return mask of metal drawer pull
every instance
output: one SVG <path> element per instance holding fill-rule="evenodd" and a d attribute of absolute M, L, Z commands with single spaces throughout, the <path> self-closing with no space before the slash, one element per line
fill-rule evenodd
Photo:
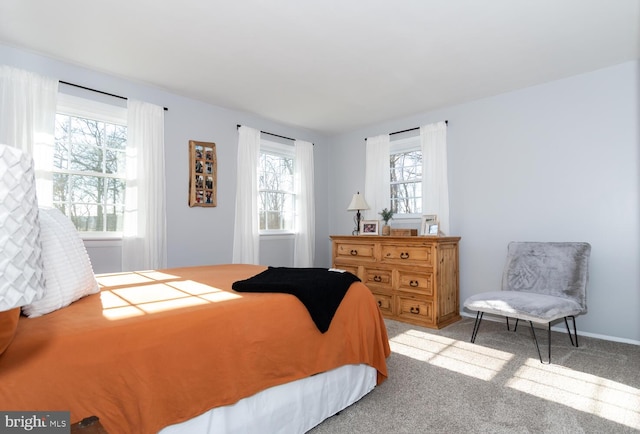
<path fill-rule="evenodd" d="M 403 259 L 408 259 L 409 257 L 409 253 L 407 252 L 401 252 L 400 254 L 400 258 Z"/>
<path fill-rule="evenodd" d="M 379 276 L 378 275 L 374 276 L 373 280 L 376 282 L 381 282 L 382 280 L 383 279 Z"/>
<path fill-rule="evenodd" d="M 350 253 L 353 256 L 357 256 L 358 252 L 357 250 L 351 250 Z"/>
<path fill-rule="evenodd" d="M 418 307 L 413 307 L 413 305 L 410 309 L 410 313 L 415 314 L 419 314 L 420 312 L 420 308 Z"/>
<path fill-rule="evenodd" d="M 412 287 L 417 287 L 419 286 L 419 282 L 416 280 L 411 280 L 409 284 Z"/>
<path fill-rule="evenodd" d="M 382 303 L 381 300 L 378 300 L 377 303 L 379 307 L 382 307 Z"/>

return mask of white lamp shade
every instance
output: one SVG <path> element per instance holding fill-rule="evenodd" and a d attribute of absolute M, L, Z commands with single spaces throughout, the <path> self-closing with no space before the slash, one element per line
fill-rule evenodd
<path fill-rule="evenodd" d="M 369 209 L 369 207 L 365 200 L 363 196 L 362 196 L 358 193 L 357 193 L 353 195 L 351 202 L 346 210 L 350 211 L 367 210 Z"/>
<path fill-rule="evenodd" d="M 39 235 L 38 209 L 34 171 L 32 158 L 18 149 L 0 144 L 0 312 L 26 305 L 40 298 L 44 293 L 44 278 L 42 252 Z"/>

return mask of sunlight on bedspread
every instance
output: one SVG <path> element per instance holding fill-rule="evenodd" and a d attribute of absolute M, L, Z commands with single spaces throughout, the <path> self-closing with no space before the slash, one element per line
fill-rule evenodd
<path fill-rule="evenodd" d="M 142 272 L 120 273 L 98 276 L 97 279 L 102 289 L 100 296 L 103 308 L 103 315 L 110 320 L 115 320 L 176 309 L 241 298 L 241 296 L 221 289 L 190 280 L 176 280 L 179 276 L 153 271 Z"/>

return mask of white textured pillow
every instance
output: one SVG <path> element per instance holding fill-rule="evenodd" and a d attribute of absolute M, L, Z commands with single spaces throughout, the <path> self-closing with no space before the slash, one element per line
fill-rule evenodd
<path fill-rule="evenodd" d="M 45 290 L 41 245 L 39 239 L 38 209 L 34 171 L 32 157 L 18 149 L 0 144 L 0 312 L 25 305 L 42 296 Z"/>
<path fill-rule="evenodd" d="M 69 305 L 73 302 L 87 295 L 99 292 L 99 288 L 87 253 L 84 244 L 71 220 L 56 208 L 40 208 L 39 216 L 40 224 L 40 238 L 42 249 L 46 292 L 43 298 L 23 307 L 23 312 L 30 317 L 35 317 L 43 315 Z"/>

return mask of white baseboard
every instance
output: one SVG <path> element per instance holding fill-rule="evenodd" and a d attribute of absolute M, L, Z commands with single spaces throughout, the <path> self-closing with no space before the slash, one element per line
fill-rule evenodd
<path fill-rule="evenodd" d="M 635 345 L 640 345 L 640 341 L 624 338 L 593 333 L 585 332 L 578 330 L 578 336 L 585 336 L 600 339 L 616 342 L 625 343 Z M 483 320 L 488 320 L 498 322 L 503 322 L 505 321 L 504 317 L 487 314 L 483 315 Z M 566 327 L 561 325 L 552 326 L 552 331 L 561 332 L 566 333 Z M 475 319 L 476 315 L 475 313 L 468 313 L 463 311 L 460 314 L 465 317 Z"/>

